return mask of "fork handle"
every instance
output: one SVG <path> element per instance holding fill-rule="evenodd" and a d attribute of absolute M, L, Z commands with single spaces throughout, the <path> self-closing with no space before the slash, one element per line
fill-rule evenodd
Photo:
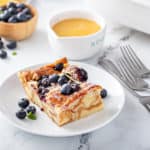
<path fill-rule="evenodd" d="M 144 87 L 142 88 L 137 90 L 137 89 L 134 91 L 150 91 L 150 87 Z"/>
<path fill-rule="evenodd" d="M 142 78 L 150 78 L 150 71 L 147 72 L 143 74 L 142 73 Z"/>

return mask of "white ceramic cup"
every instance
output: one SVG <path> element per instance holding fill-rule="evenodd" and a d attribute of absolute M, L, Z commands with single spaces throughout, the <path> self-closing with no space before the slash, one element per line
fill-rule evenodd
<path fill-rule="evenodd" d="M 104 19 L 100 16 L 95 13 L 92 12 L 87 10 L 64 10 L 66 11 L 62 11 L 51 16 L 49 23 L 48 30 L 48 38 L 52 49 L 55 54 L 60 57 L 66 57 L 69 59 L 73 60 L 77 60 L 86 59 L 91 57 L 95 55 L 99 52 L 99 56 L 103 54 L 103 49 L 102 49 L 104 41 L 105 34 L 106 28 L 106 24 Z M 61 37 L 57 35 L 56 34 L 53 30 L 52 28 L 56 23 L 61 21 L 65 19 L 69 19 L 70 18 L 83 18 L 95 21 L 96 22 L 101 26 L 101 29 L 98 31 L 96 33 L 84 36 L 77 36 Z"/>

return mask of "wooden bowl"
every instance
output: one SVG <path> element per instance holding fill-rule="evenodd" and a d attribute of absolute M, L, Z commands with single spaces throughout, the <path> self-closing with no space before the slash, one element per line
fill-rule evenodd
<path fill-rule="evenodd" d="M 10 40 L 13 40 L 18 41 L 23 40 L 31 36 L 34 31 L 35 30 L 38 18 L 38 13 L 36 9 L 32 6 L 31 5 L 27 5 L 27 7 L 29 7 L 33 16 L 31 19 L 25 22 L 15 23 L 9 23 L 0 21 L 0 36 Z"/>

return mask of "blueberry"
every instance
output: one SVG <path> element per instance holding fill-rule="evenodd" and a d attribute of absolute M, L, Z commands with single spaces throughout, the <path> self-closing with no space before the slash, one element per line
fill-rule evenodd
<path fill-rule="evenodd" d="M 41 76 L 41 79 L 48 78 L 50 76 L 48 75 L 45 75 Z"/>
<path fill-rule="evenodd" d="M 87 80 L 88 79 L 88 75 L 85 69 L 81 68 L 78 68 L 76 71 L 77 74 L 80 81 L 83 82 Z"/>
<path fill-rule="evenodd" d="M 71 85 L 67 83 L 68 84 L 64 84 L 61 89 L 61 94 L 65 95 L 69 95 L 73 93 L 73 89 Z"/>
<path fill-rule="evenodd" d="M 33 106 L 29 106 L 27 109 L 27 113 L 31 113 L 30 112 L 33 114 L 37 113 L 36 112 L 36 108 Z"/>
<path fill-rule="evenodd" d="M 45 78 L 41 80 L 40 85 L 46 87 L 50 86 L 49 81 L 49 79 L 47 78 Z"/>
<path fill-rule="evenodd" d="M 51 75 L 50 75 L 48 79 L 49 79 L 49 84 L 53 83 L 57 83 L 58 79 L 59 79 L 59 75 L 55 74 Z"/>
<path fill-rule="evenodd" d="M 15 49 L 17 46 L 17 42 L 15 41 L 11 41 L 6 45 L 8 49 Z"/>
<path fill-rule="evenodd" d="M 107 90 L 106 89 L 102 89 L 100 93 L 101 97 L 104 98 L 107 96 Z"/>
<path fill-rule="evenodd" d="M 29 8 L 26 8 L 21 11 L 26 14 L 31 14 L 31 12 Z"/>
<path fill-rule="evenodd" d="M 16 113 L 17 118 L 21 119 L 25 119 L 26 115 L 26 112 L 23 110 L 21 110 L 17 112 Z"/>
<path fill-rule="evenodd" d="M 7 21 L 11 15 L 12 14 L 8 11 L 6 9 L 2 15 L 1 13 L 1 20 L 7 22 Z"/>
<path fill-rule="evenodd" d="M 43 95 L 39 95 L 40 99 L 43 100 L 45 99 L 45 96 Z"/>
<path fill-rule="evenodd" d="M 44 88 L 43 86 L 39 86 L 38 89 L 37 93 L 38 91 L 38 94 L 41 94 Z"/>
<path fill-rule="evenodd" d="M 1 39 L 0 42 L 0 49 L 3 49 L 4 47 L 4 45 Z"/>
<path fill-rule="evenodd" d="M 49 93 L 49 90 L 43 87 L 39 87 L 38 92 L 40 95 L 45 95 L 48 91 Z"/>
<path fill-rule="evenodd" d="M 16 13 L 16 9 L 14 7 L 10 7 L 9 9 L 8 7 L 8 12 L 11 14 L 15 14 Z"/>
<path fill-rule="evenodd" d="M 69 78 L 67 76 L 63 75 L 58 79 L 58 84 L 61 85 L 61 86 L 69 81 Z"/>
<path fill-rule="evenodd" d="M 13 16 L 8 19 L 9 24 L 10 23 L 17 23 L 18 21 L 16 15 Z"/>
<path fill-rule="evenodd" d="M 28 14 L 26 16 L 28 21 L 29 20 L 32 18 L 32 15 Z"/>
<path fill-rule="evenodd" d="M 26 8 L 26 5 L 23 3 L 19 3 L 15 5 L 17 6 L 15 7 L 22 9 Z"/>
<path fill-rule="evenodd" d="M 80 88 L 79 84 L 75 83 L 72 83 L 71 86 L 74 92 L 81 90 L 80 89 Z"/>
<path fill-rule="evenodd" d="M 3 50 L 0 50 L 0 58 L 4 59 L 7 58 L 7 52 Z"/>
<path fill-rule="evenodd" d="M 7 8 L 16 8 L 16 3 L 12 2 L 9 2 L 7 6 Z"/>
<path fill-rule="evenodd" d="M 23 21 L 27 21 L 27 15 L 24 13 L 21 12 L 17 14 L 17 17 L 18 21 L 23 22 Z"/>
<path fill-rule="evenodd" d="M 54 67 L 55 70 L 60 71 L 63 69 L 64 65 L 63 63 L 58 63 L 60 64 L 56 64 L 55 69 Z"/>
<path fill-rule="evenodd" d="M 22 98 L 21 101 L 18 102 L 19 107 L 23 108 L 24 110 L 29 104 L 29 100 L 25 98 Z"/>

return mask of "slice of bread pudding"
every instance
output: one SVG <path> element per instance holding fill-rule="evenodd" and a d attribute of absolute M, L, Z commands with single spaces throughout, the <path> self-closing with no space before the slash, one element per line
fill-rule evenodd
<path fill-rule="evenodd" d="M 45 65 L 38 69 L 32 70 L 21 71 L 17 74 L 23 86 L 28 97 L 31 101 L 37 105 L 56 123 L 60 126 L 79 119 L 94 113 L 102 109 L 103 107 L 103 102 L 100 95 L 100 91 L 102 90 L 102 86 L 89 83 L 87 81 L 88 77 L 87 73 L 84 69 L 77 66 L 70 65 L 65 57 L 51 64 Z"/>

